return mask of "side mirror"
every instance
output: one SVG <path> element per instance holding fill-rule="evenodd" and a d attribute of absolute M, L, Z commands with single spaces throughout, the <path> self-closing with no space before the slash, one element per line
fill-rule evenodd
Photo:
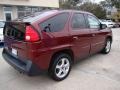
<path fill-rule="evenodd" d="M 104 24 L 100 24 L 100 29 L 106 29 L 107 27 L 108 26 Z"/>

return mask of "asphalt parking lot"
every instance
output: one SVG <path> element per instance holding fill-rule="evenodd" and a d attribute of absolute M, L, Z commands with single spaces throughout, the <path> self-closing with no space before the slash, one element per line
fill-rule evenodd
<path fill-rule="evenodd" d="M 17 71 L 15 70 L 3 60 L 1 53 L 2 51 L 2 46 L 0 46 L 0 90 L 120 90 L 120 28 L 119 28 L 111 30 L 113 31 L 113 41 L 112 48 L 111 52 L 107 55 L 100 54 L 100 53 L 83 60 L 74 65 L 70 74 L 68 78 L 61 82 L 58 82 L 54 81 L 47 76 L 48 75 L 43 75 L 32 77 L 26 76 L 28 75 L 21 74 Z"/>

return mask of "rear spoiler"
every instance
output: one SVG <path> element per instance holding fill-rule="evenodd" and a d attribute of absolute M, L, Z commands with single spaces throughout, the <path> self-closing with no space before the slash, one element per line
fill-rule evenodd
<path fill-rule="evenodd" d="M 6 21 L 5 24 L 25 24 L 30 25 L 30 22 L 26 22 L 16 21 Z"/>

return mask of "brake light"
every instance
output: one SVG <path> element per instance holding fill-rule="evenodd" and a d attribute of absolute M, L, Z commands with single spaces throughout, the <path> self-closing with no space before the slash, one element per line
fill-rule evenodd
<path fill-rule="evenodd" d="M 25 41 L 27 41 L 31 42 L 38 41 L 40 39 L 39 34 L 30 26 L 26 26 L 26 28 Z"/>

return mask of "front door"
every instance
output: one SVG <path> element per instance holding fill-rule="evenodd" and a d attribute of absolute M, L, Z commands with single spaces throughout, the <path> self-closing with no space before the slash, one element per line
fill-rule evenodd
<path fill-rule="evenodd" d="M 85 57 L 89 55 L 90 47 L 90 31 L 87 27 L 87 25 L 85 19 L 84 14 L 80 13 L 74 13 L 72 18 L 70 22 L 71 22 L 69 26 L 71 28 L 69 30 L 71 35 L 71 39 L 70 37 L 71 41 L 72 49 L 75 54 L 75 56 L 77 60 Z"/>
<path fill-rule="evenodd" d="M 91 48 L 90 53 L 93 54 L 97 52 L 98 52 L 103 49 L 105 41 L 105 37 L 104 32 L 103 33 L 101 29 L 100 31 L 100 23 L 98 19 L 94 16 L 92 15 L 88 15 L 87 18 L 88 18 L 88 22 L 91 33 Z"/>

